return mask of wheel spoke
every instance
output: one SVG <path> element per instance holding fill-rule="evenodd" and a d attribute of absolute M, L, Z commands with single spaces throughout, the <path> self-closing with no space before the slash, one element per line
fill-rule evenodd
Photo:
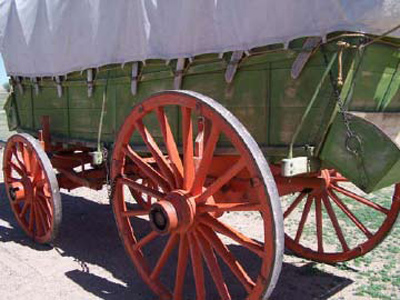
<path fill-rule="evenodd" d="M 25 215 L 27 212 L 27 210 L 31 203 L 27 201 L 25 201 L 25 204 L 24 202 L 23 207 L 19 215 L 19 218 L 22 219 L 23 219 Z"/>
<path fill-rule="evenodd" d="M 200 204 L 196 209 L 199 214 L 210 212 L 217 212 L 217 213 L 233 211 L 259 211 L 263 208 L 261 204 L 249 203 L 238 202 L 236 203 L 226 203 L 204 204 Z"/>
<path fill-rule="evenodd" d="M 348 251 L 350 250 L 342 232 L 341 228 L 338 221 L 334 211 L 328 198 L 325 194 L 322 199 L 326 208 L 326 209 L 331 221 L 334 228 L 337 236 L 341 244 L 343 251 L 347 252 Z"/>
<path fill-rule="evenodd" d="M 161 172 L 168 182 L 171 189 L 176 188 L 175 183 L 174 173 L 172 169 L 167 160 L 150 133 L 147 129 L 143 124 L 141 120 L 136 122 L 136 126 L 142 138 L 155 160 Z"/>
<path fill-rule="evenodd" d="M 228 248 L 215 233 L 215 232 L 208 227 L 204 226 L 200 226 L 199 230 L 215 250 L 219 256 L 223 259 L 226 264 L 231 270 L 233 273 L 243 285 L 245 289 L 249 294 L 254 287 L 255 287 L 255 283 L 253 281 L 235 257 Z"/>
<path fill-rule="evenodd" d="M 175 170 L 174 174 L 179 187 L 182 183 L 183 173 L 183 166 L 173 134 L 167 117 L 162 107 L 157 109 L 157 116 L 161 129 L 161 130 L 167 150 L 169 158 L 172 164 L 172 168 Z"/>
<path fill-rule="evenodd" d="M 305 224 L 309 214 L 312 202 L 312 197 L 313 196 L 309 195 L 306 202 L 301 218 L 297 231 L 295 239 L 295 242 L 298 243 L 301 237 L 303 230 Z"/>
<path fill-rule="evenodd" d="M 136 243 L 133 247 L 136 251 L 137 250 L 142 248 L 150 242 L 154 240 L 155 238 L 159 236 L 159 235 L 156 231 L 152 231 Z"/>
<path fill-rule="evenodd" d="M 323 247 L 323 232 L 322 213 L 322 208 L 321 201 L 322 201 L 320 196 L 316 197 L 315 198 L 315 206 L 316 226 L 317 238 L 318 248 L 318 252 L 320 252 L 320 253 L 324 252 Z"/>
<path fill-rule="evenodd" d="M 176 300 L 181 299 L 183 299 L 183 289 L 184 285 L 187 266 L 189 250 L 188 240 L 186 235 L 182 234 L 180 237 L 179 252 L 176 275 L 175 280 L 174 297 L 172 297 Z"/>
<path fill-rule="evenodd" d="M 165 198 L 165 194 L 154 189 L 147 187 L 136 182 L 130 179 L 126 178 L 120 178 L 119 181 L 123 184 L 124 184 L 133 189 L 137 191 L 145 194 L 158 199 L 160 200 Z"/>
<path fill-rule="evenodd" d="M 9 162 L 10 167 L 16 171 L 21 177 L 25 176 L 26 173 L 15 164 L 13 163 L 15 162 Z"/>
<path fill-rule="evenodd" d="M 238 162 L 237 162 L 229 169 L 209 186 L 207 188 L 201 195 L 196 198 L 196 202 L 205 202 L 209 197 L 213 195 L 218 191 L 235 176 L 246 166 L 245 158 L 241 157 Z"/>
<path fill-rule="evenodd" d="M 330 197 L 336 204 L 347 216 L 365 235 L 367 238 L 371 238 L 373 235 L 359 220 L 349 209 L 338 197 L 333 191 L 328 190 L 328 193 Z"/>
<path fill-rule="evenodd" d="M 31 156 L 29 151 L 27 147 L 23 146 L 22 147 L 22 153 L 24 164 L 26 167 L 27 173 L 30 173 L 31 171 Z"/>
<path fill-rule="evenodd" d="M 128 145 L 124 148 L 124 154 L 128 156 L 138 167 L 144 174 L 156 183 L 165 191 L 169 191 L 170 189 L 169 184 L 165 178 L 151 166 L 145 161 Z"/>
<path fill-rule="evenodd" d="M 205 290 L 204 275 L 202 258 L 198 243 L 197 242 L 196 238 L 194 237 L 193 233 L 192 233 L 188 235 L 190 250 L 192 265 L 193 273 L 195 281 L 196 291 L 196 300 L 201 300 L 205 299 Z"/>
<path fill-rule="evenodd" d="M 137 202 L 140 205 L 145 209 L 149 209 L 151 206 L 151 201 L 148 201 L 144 200 L 141 194 L 135 190 L 131 188 L 130 191 L 133 197 Z"/>
<path fill-rule="evenodd" d="M 389 210 L 373 202 L 343 188 L 335 185 L 331 185 L 332 188 L 338 192 L 359 202 L 376 210 L 387 215 L 389 212 Z"/>
<path fill-rule="evenodd" d="M 192 185 L 194 180 L 195 173 L 194 162 L 193 135 L 193 123 L 191 117 L 191 109 L 183 107 L 182 110 L 182 133 L 183 153 L 184 169 L 183 188 L 186 190 L 191 190 Z"/>
<path fill-rule="evenodd" d="M 204 238 L 200 232 L 195 231 L 194 233 L 199 245 L 200 245 L 200 249 L 202 253 L 208 267 L 210 273 L 212 277 L 221 299 L 231 299 L 227 286 L 225 282 L 215 254 L 210 245 L 208 241 Z"/>
<path fill-rule="evenodd" d="M 150 276 L 151 280 L 156 280 L 159 276 L 161 272 L 173 250 L 179 237 L 178 234 L 171 234 L 165 247 Z"/>
<path fill-rule="evenodd" d="M 215 125 L 213 125 L 210 135 L 208 139 L 199 165 L 197 171 L 191 192 L 194 196 L 202 192 L 202 188 L 204 184 L 213 156 L 216 145 L 220 135 L 220 129 Z"/>
<path fill-rule="evenodd" d="M 35 211 L 34 205 L 31 204 L 30 206 L 29 221 L 29 232 L 33 232 L 33 227 L 35 218 L 34 213 L 34 209 Z"/>
<path fill-rule="evenodd" d="M 284 219 L 288 217 L 290 214 L 299 204 L 304 198 L 306 194 L 307 193 L 301 192 L 299 195 L 293 202 L 289 207 L 284 213 Z"/>
<path fill-rule="evenodd" d="M 16 159 L 16 160 L 18 163 L 21 169 L 26 173 L 26 168 L 24 164 L 21 160 L 18 154 L 16 147 L 13 147 L 12 152 L 12 153 Z"/>
<path fill-rule="evenodd" d="M 228 237 L 237 242 L 251 251 L 255 253 L 261 257 L 264 256 L 264 252 L 263 245 L 259 242 L 253 240 L 247 237 L 241 233 L 224 223 L 215 218 L 208 214 L 206 214 L 201 217 L 200 221 L 204 224 L 216 231 Z"/>
<path fill-rule="evenodd" d="M 37 221 L 38 225 L 42 230 L 40 235 L 45 235 L 48 229 L 47 224 L 47 220 L 45 220 L 45 218 L 42 212 L 40 205 L 36 202 L 35 204 L 36 210 L 35 209 L 37 216 Z"/>
<path fill-rule="evenodd" d="M 41 199 L 37 199 L 37 205 L 39 209 L 39 213 L 40 213 L 43 219 L 46 224 L 45 223 L 46 232 L 51 226 L 51 216 L 49 213 L 49 212 L 45 206 L 40 200 Z"/>
<path fill-rule="evenodd" d="M 123 217 L 128 217 L 126 218 L 133 217 L 147 215 L 149 211 L 147 210 L 128 210 L 130 211 L 125 211 L 121 213 Z"/>

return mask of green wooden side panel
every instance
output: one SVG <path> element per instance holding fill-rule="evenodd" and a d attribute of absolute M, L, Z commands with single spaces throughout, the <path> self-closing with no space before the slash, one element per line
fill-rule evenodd
<path fill-rule="evenodd" d="M 322 149 L 321 158 L 329 167 L 333 167 L 363 190 L 367 192 L 371 192 L 398 182 L 400 182 L 400 148 L 374 124 L 356 116 L 348 114 L 351 130 L 356 134 L 361 144 L 357 144 L 356 140 L 348 138 L 347 131 L 342 116 L 339 115 L 335 120 L 332 126 Z M 359 156 L 354 155 L 349 149 L 358 149 Z"/>
<path fill-rule="evenodd" d="M 377 44 L 370 48 L 369 46 L 361 58 L 361 64 L 354 81 L 354 85 L 350 95 L 352 95 L 349 109 L 356 111 L 400 111 L 400 64 L 400 52 L 395 48 Z"/>

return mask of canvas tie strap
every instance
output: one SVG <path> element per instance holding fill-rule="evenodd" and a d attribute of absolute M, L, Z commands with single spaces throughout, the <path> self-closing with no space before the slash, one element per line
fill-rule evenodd
<path fill-rule="evenodd" d="M 22 86 L 20 78 L 17 76 L 13 78 L 14 77 L 12 77 L 17 86 L 20 93 L 22 96 L 24 93 L 23 86 Z"/>

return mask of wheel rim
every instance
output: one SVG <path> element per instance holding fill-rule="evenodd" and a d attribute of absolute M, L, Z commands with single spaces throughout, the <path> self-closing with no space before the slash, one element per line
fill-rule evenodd
<path fill-rule="evenodd" d="M 194 295 L 190 298 L 202 299 L 209 297 L 227 299 L 236 298 L 236 291 L 244 298 L 258 299 L 268 297 L 276 283 L 280 270 L 282 255 L 282 223 L 276 189 L 267 165 L 258 148 L 253 150 L 254 158 L 250 153 L 249 147 L 256 147 L 247 131 L 233 129 L 241 124 L 219 104 L 210 99 L 195 93 L 183 92 L 168 92 L 153 96 L 134 108 L 122 127 L 114 149 L 112 171 L 114 181 L 113 208 L 120 235 L 128 254 L 142 277 L 154 292 L 163 298 L 181 299 L 188 294 L 188 272 L 193 282 Z M 251 202 L 243 197 L 230 203 L 219 202 L 218 192 L 229 184 L 242 173 L 254 181 L 251 189 L 246 191 L 253 197 Z M 209 176 L 217 141 L 224 137 L 239 154 L 231 156 L 232 162 L 218 177 L 210 181 Z M 256 241 L 228 224 L 234 213 L 260 214 L 261 225 L 257 230 L 265 241 Z M 181 117 L 182 143 L 182 155 L 178 154 L 179 143 L 172 133 L 169 119 L 166 113 L 167 109 L 178 111 Z M 250 256 L 256 256 L 259 269 L 257 274 L 251 273 L 232 250 L 230 241 L 235 243 Z M 145 124 L 152 116 L 157 118 L 165 151 L 161 151 Z M 138 131 L 151 156 L 140 155 L 129 144 L 134 132 Z M 176 272 L 175 280 L 169 282 L 162 276 L 168 261 L 174 261 L 172 274 Z M 133 225 L 140 216 L 148 221 L 144 224 L 150 229 L 139 237 L 139 226 Z M 165 239 L 166 243 L 157 256 L 152 245 L 157 239 Z M 202 123 L 205 119 L 210 125 L 208 139 L 204 139 Z M 211 291 L 205 289 L 207 271 L 215 288 Z M 128 200 L 128 194 L 123 189 L 133 190 L 133 196 L 141 200 Z M 192 121 L 196 114 L 200 116 L 201 122 Z M 134 168 L 136 177 L 126 173 Z M 231 275 L 234 280 L 227 280 L 227 272 Z M 265 187 L 268 181 L 272 186 Z M 265 169 L 260 169 L 261 163 Z"/>
<path fill-rule="evenodd" d="M 309 189 L 305 188 L 302 192 L 282 197 L 285 223 L 285 246 L 299 256 L 321 262 L 332 263 L 350 260 L 365 254 L 375 248 L 386 236 L 394 225 L 400 210 L 400 184 L 378 191 L 376 195 L 364 193 L 337 172 L 333 170 L 323 170 L 319 176 L 326 183 L 319 189 Z"/>
<path fill-rule="evenodd" d="M 57 181 L 49 160 L 39 143 L 32 137 L 26 134 L 16 134 L 9 138 L 5 149 L 3 163 L 5 184 L 10 204 L 15 217 L 20 226 L 30 238 L 39 243 L 47 243 L 53 240 L 56 236 L 61 217 L 61 211 L 60 198 Z"/>

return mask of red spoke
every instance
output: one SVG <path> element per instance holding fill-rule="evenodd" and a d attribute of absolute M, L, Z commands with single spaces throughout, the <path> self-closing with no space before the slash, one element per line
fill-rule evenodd
<path fill-rule="evenodd" d="M 151 203 L 149 203 L 149 201 L 144 200 L 140 193 L 133 189 L 130 189 L 130 191 L 133 197 L 137 202 L 140 205 L 144 208 L 149 209 L 151 207 Z"/>
<path fill-rule="evenodd" d="M 133 217 L 147 215 L 149 211 L 147 210 L 128 210 L 130 211 L 125 211 L 121 213 L 123 217 Z"/>
<path fill-rule="evenodd" d="M 174 137 L 167 117 L 165 114 L 164 109 L 160 107 L 157 110 L 157 115 L 161 130 L 167 150 L 170 161 L 171 159 L 172 166 L 175 172 L 174 173 L 179 184 L 180 187 L 182 183 L 183 173 L 183 167 L 182 163 Z"/>
<path fill-rule="evenodd" d="M 215 233 L 214 231 L 209 228 L 205 226 L 200 226 L 199 230 L 215 250 L 219 256 L 223 259 L 226 264 L 231 270 L 233 273 L 243 285 L 245 289 L 249 294 L 254 287 L 255 287 L 255 283 L 253 281 L 235 257 L 228 248 Z"/>
<path fill-rule="evenodd" d="M 175 185 L 174 173 L 167 160 L 150 133 L 140 120 L 136 122 L 136 126 L 138 130 L 141 135 L 143 140 L 150 151 L 161 171 L 161 172 L 167 180 L 171 188 L 177 187 Z"/>
<path fill-rule="evenodd" d="M 130 179 L 126 178 L 120 178 L 119 181 L 123 184 L 124 184 L 137 191 L 148 195 L 152 197 L 156 198 L 160 200 L 165 198 L 165 194 L 156 190 L 142 185 Z"/>
<path fill-rule="evenodd" d="M 21 177 L 24 177 L 25 175 L 24 171 L 21 169 L 15 164 L 13 162 L 9 162 L 10 167 L 16 171 Z"/>
<path fill-rule="evenodd" d="M 197 240 L 204 258 L 208 267 L 210 273 L 212 277 L 221 299 L 231 299 L 228 289 L 223 277 L 222 272 L 219 266 L 216 256 L 209 243 L 199 232 L 194 232 L 195 236 Z"/>
<path fill-rule="evenodd" d="M 183 147 L 184 169 L 183 188 L 186 190 L 191 190 L 192 185 L 194 180 L 195 173 L 194 162 L 193 135 L 193 123 L 191 117 L 191 108 L 182 108 L 182 137 Z"/>
<path fill-rule="evenodd" d="M 48 229 L 47 226 L 47 221 L 44 217 L 40 206 L 38 203 L 35 203 L 36 210 L 36 214 L 38 218 L 37 219 L 38 226 L 40 225 L 41 230 L 42 234 L 40 235 L 45 235 Z"/>
<path fill-rule="evenodd" d="M 334 211 L 328 198 L 325 194 L 322 198 L 328 214 L 335 230 L 337 236 L 341 244 L 343 251 L 347 252 L 348 251 L 350 250 L 342 232 L 341 228 L 338 221 Z"/>
<path fill-rule="evenodd" d="M 245 158 L 241 157 L 238 162 L 237 162 L 229 169 L 222 175 L 217 179 L 208 187 L 207 187 L 206 191 L 196 198 L 196 202 L 205 202 L 209 197 L 213 195 L 218 191 L 235 176 L 246 166 L 246 163 Z"/>
<path fill-rule="evenodd" d="M 301 237 L 305 223 L 309 214 L 312 202 L 312 198 L 311 195 L 309 195 L 302 214 L 301 218 L 296 235 L 295 240 L 296 244 L 297 242 L 298 244 Z"/>
<path fill-rule="evenodd" d="M 354 193 L 335 185 L 331 185 L 332 188 L 346 196 L 347 196 L 357 201 L 374 209 L 387 215 L 389 212 L 389 210 L 379 205 Z"/>
<path fill-rule="evenodd" d="M 333 191 L 328 190 L 328 193 L 330 197 L 336 204 L 348 217 L 366 236 L 368 238 L 372 238 L 373 234 L 362 224 L 359 220 L 349 209 L 338 197 Z"/>
<path fill-rule="evenodd" d="M 317 234 L 318 252 L 322 253 L 323 251 L 324 253 L 323 246 L 323 229 L 322 216 L 321 197 L 319 196 L 315 198 L 315 206 L 316 226 Z"/>
<path fill-rule="evenodd" d="M 202 188 L 204 184 L 213 156 L 216 145 L 220 135 L 220 130 L 215 124 L 212 129 L 206 145 L 196 174 L 194 183 L 191 191 L 194 196 L 202 192 Z"/>
<path fill-rule="evenodd" d="M 26 173 L 26 168 L 24 164 L 21 160 L 17 152 L 17 150 L 15 147 L 12 149 L 12 153 L 16 159 L 16 160 L 18 163 L 21 169 Z"/>
<path fill-rule="evenodd" d="M 241 233 L 224 223 L 215 218 L 208 214 L 201 216 L 200 221 L 204 224 L 216 231 L 228 237 L 237 242 L 251 251 L 255 253 L 261 257 L 264 256 L 264 252 L 263 245 L 259 242 L 253 240 L 247 237 Z"/>
<path fill-rule="evenodd" d="M 29 151 L 28 148 L 23 146 L 22 149 L 22 153 L 24 164 L 26 167 L 27 173 L 30 173 L 31 171 L 31 156 Z"/>
<path fill-rule="evenodd" d="M 46 225 L 46 229 L 49 229 L 51 226 L 51 215 L 45 206 L 40 200 L 41 199 L 37 199 L 37 201 L 40 213 L 42 216 L 43 220 L 45 220 Z"/>
<path fill-rule="evenodd" d="M 201 300 L 205 299 L 205 290 L 204 275 L 202 259 L 198 243 L 193 234 L 189 234 L 188 238 L 189 240 L 190 251 L 191 255 L 192 267 L 195 281 L 196 289 L 196 300 Z"/>
<path fill-rule="evenodd" d="M 19 218 L 22 219 L 23 219 L 27 211 L 27 210 L 31 203 L 27 201 L 24 204 L 22 209 L 19 215 Z"/>
<path fill-rule="evenodd" d="M 293 202 L 289 207 L 284 213 L 284 219 L 288 217 L 290 214 L 299 204 L 304 198 L 306 194 L 307 193 L 301 192 L 299 195 Z"/>
<path fill-rule="evenodd" d="M 38 211 L 38 210 L 35 204 L 33 202 L 32 206 L 34 209 L 34 226 L 36 230 L 35 231 L 35 235 L 40 236 L 42 236 L 44 233 L 43 226 L 42 228 L 42 223 L 39 216 Z"/>
<path fill-rule="evenodd" d="M 218 212 L 237 211 L 258 211 L 262 210 L 262 206 L 261 204 L 249 203 L 245 203 L 239 202 L 237 203 L 226 203 L 204 204 L 200 204 L 196 209 L 199 214 L 210 212 Z"/>
<path fill-rule="evenodd" d="M 172 297 L 176 300 L 181 299 L 183 299 L 183 290 L 186 272 L 188 259 L 189 249 L 188 240 L 187 238 L 183 233 L 180 238 L 179 251 L 179 255 L 178 259 L 176 275 L 175 280 L 174 297 Z"/>
<path fill-rule="evenodd" d="M 29 232 L 33 232 L 33 227 L 35 218 L 34 211 L 35 209 L 33 205 L 31 203 L 30 207 L 29 220 Z"/>
<path fill-rule="evenodd" d="M 128 156 L 138 167 L 145 175 L 155 182 L 165 191 L 169 191 L 170 189 L 169 185 L 166 179 L 150 165 L 142 158 L 128 145 L 123 150 L 124 154 Z"/>
<path fill-rule="evenodd" d="M 171 234 L 166 245 L 153 270 L 150 276 L 150 279 L 153 280 L 157 279 L 166 263 L 174 248 L 178 239 L 178 235 L 176 234 Z"/>
<path fill-rule="evenodd" d="M 159 234 L 155 231 L 151 231 L 151 232 L 140 240 L 133 246 L 135 250 L 140 249 L 146 245 L 150 242 L 154 240 L 155 238 L 159 236 Z"/>

